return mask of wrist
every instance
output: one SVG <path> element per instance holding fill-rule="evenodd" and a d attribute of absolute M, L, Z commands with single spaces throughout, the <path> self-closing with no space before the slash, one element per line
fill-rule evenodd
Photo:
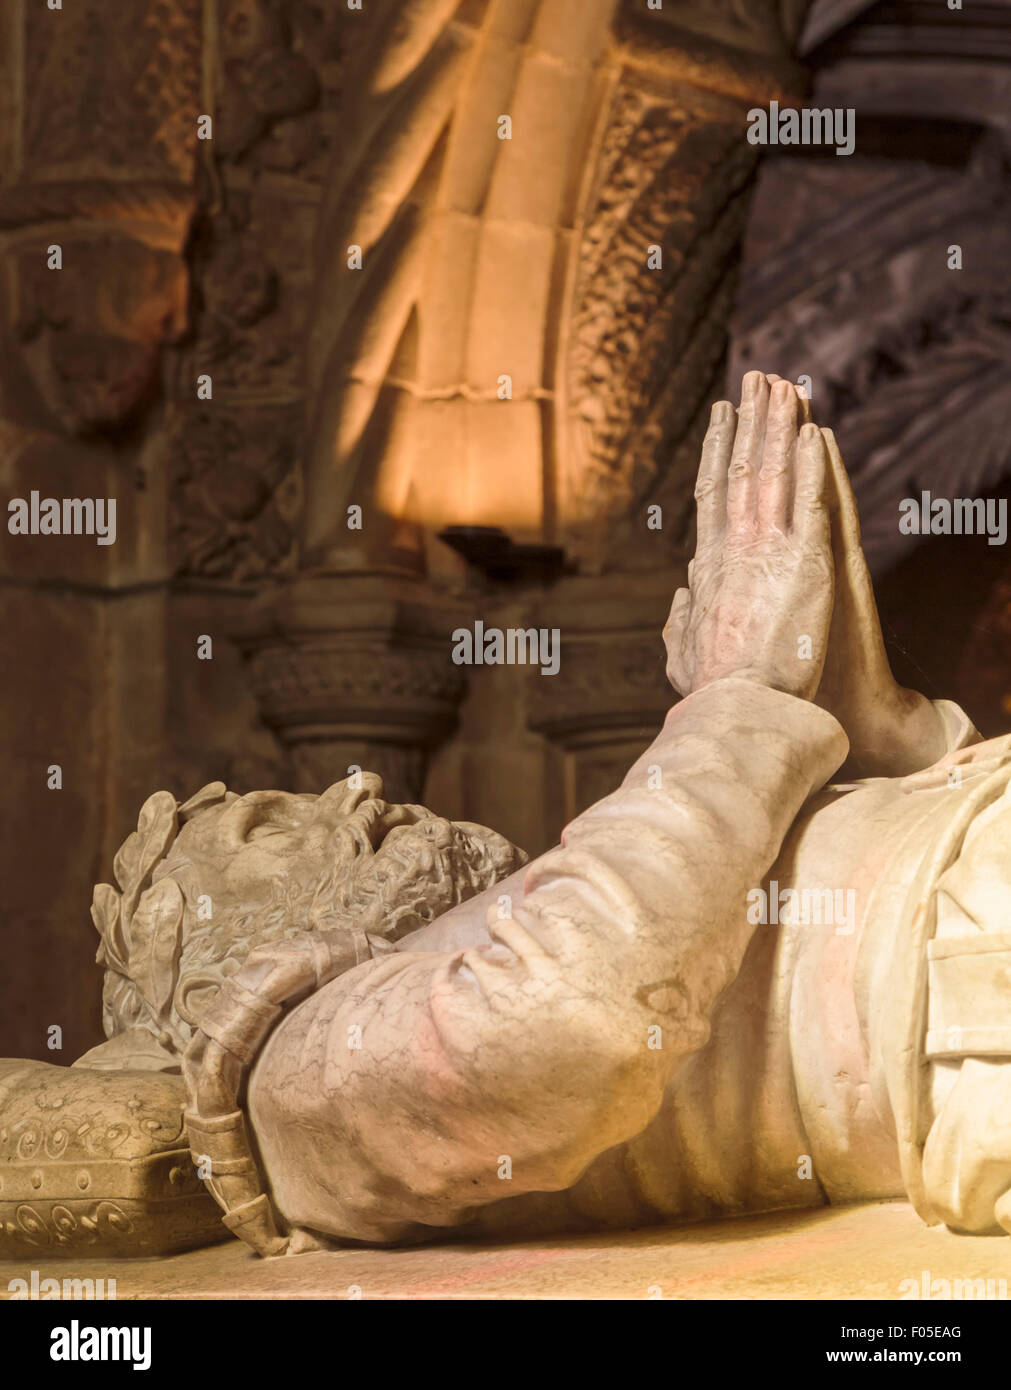
<path fill-rule="evenodd" d="M 804 681 L 791 679 L 786 673 L 772 668 L 761 666 L 735 666 L 707 676 L 694 687 L 695 692 L 720 680 L 734 679 L 741 680 L 800 699 L 809 701 L 813 699 L 817 683 L 806 671 Z"/>
<path fill-rule="evenodd" d="M 948 752 L 948 741 L 944 721 L 932 701 L 923 695 L 896 687 L 894 695 L 887 700 L 872 705 L 858 721 L 842 720 L 850 739 L 850 757 L 847 763 L 863 776 L 903 777 L 930 767 Z"/>

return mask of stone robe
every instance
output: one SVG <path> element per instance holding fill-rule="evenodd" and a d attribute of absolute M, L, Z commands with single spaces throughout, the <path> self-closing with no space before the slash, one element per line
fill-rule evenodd
<path fill-rule="evenodd" d="M 908 1193 L 927 1220 L 938 1220 L 922 1180 L 924 1143 L 961 1063 L 926 1055 L 928 942 L 937 931 L 938 880 L 956 871 L 966 837 L 984 807 L 1001 801 L 1011 768 L 1011 737 L 984 744 L 958 708 L 938 701 L 951 751 L 939 766 L 911 777 L 825 786 L 848 752 L 842 726 L 817 706 L 745 681 L 728 678 L 681 701 L 618 789 L 571 822 L 558 847 L 490 891 L 401 942 L 398 952 L 354 967 L 294 1009 L 271 1034 L 250 1078 L 247 1113 L 277 1208 L 289 1224 L 330 1238 L 386 1242 L 430 1238 L 451 1228 L 516 1235 L 563 1229 L 618 1226 Z M 854 891 L 852 922 L 756 924 L 748 894 L 773 880 L 784 887 Z M 995 928 L 993 886 L 972 905 L 974 933 Z M 1006 815 L 1000 843 L 1004 863 L 1011 838 Z"/>

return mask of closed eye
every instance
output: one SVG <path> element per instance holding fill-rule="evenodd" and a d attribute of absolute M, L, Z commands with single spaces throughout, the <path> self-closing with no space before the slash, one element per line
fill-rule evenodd
<path fill-rule="evenodd" d="M 274 835 L 288 835 L 292 833 L 292 828 L 265 823 L 261 823 L 250 828 L 246 836 L 246 842 Z"/>

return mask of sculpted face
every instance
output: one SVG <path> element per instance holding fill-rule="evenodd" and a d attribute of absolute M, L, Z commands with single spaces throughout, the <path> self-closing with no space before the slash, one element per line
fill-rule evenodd
<path fill-rule="evenodd" d="M 327 880 L 337 870 L 348 874 L 375 856 L 392 828 L 436 819 L 421 807 L 388 806 L 363 776 L 363 787 L 356 791 L 341 782 L 321 796 L 271 791 L 256 791 L 211 808 L 184 825 L 168 856 L 154 875 L 155 882 L 169 874 L 179 882 L 190 905 L 196 907 L 198 896 L 209 895 L 216 911 L 252 910 L 274 900 L 279 890 L 297 896 Z"/>
<path fill-rule="evenodd" d="M 24 254 L 19 263 L 15 329 L 20 355 L 49 414 L 66 435 L 88 434 L 127 425 L 156 394 L 162 346 L 177 339 L 186 327 L 188 275 L 185 259 L 174 250 L 154 249 L 129 236 L 112 234 L 103 238 L 61 238 L 66 268 L 54 274 L 40 256 Z"/>
<path fill-rule="evenodd" d="M 428 910 L 419 913 L 422 922 L 453 905 L 474 875 L 510 873 L 523 859 L 506 840 L 484 827 L 447 821 L 420 806 L 391 804 L 381 798 L 382 782 L 372 774 L 361 774 L 361 788 L 338 782 L 321 796 L 263 790 L 229 798 L 186 823 L 152 878 L 155 883 L 170 875 L 180 885 L 190 911 L 196 912 L 202 899 L 209 899 L 213 918 L 247 917 L 277 903 L 301 904 L 306 917 L 298 924 L 303 930 L 337 925 L 353 911 L 358 921 L 368 898 L 377 897 L 396 918 L 396 924 L 376 922 L 367 929 L 399 936 L 421 922 L 407 925 L 395 889 L 408 890 L 412 881 L 425 884 Z"/>
<path fill-rule="evenodd" d="M 172 1013 L 185 1027 L 169 1022 L 169 1029 L 183 1041 L 228 974 L 238 969 L 253 946 L 301 931 L 355 929 L 394 941 L 505 877 L 523 864 L 527 857 L 495 832 L 476 824 L 449 822 L 420 806 L 391 804 L 383 799 L 381 778 L 365 773 L 358 788 L 349 780 L 336 784 L 320 796 L 261 790 L 240 797 L 230 792 L 186 819 L 151 876 L 152 892 L 182 902 L 179 961 Z"/>

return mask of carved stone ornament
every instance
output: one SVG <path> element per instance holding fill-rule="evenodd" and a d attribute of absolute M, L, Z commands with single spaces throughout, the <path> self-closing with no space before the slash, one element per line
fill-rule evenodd
<path fill-rule="evenodd" d="M 183 1117 L 185 1091 L 181 1076 L 125 1071 L 96 1073 L 37 1062 L 0 1060 L 0 1253 L 5 1257 L 78 1257 L 91 1253 L 124 1256 L 166 1254 L 223 1239 L 218 1211 L 193 1168 Z"/>

